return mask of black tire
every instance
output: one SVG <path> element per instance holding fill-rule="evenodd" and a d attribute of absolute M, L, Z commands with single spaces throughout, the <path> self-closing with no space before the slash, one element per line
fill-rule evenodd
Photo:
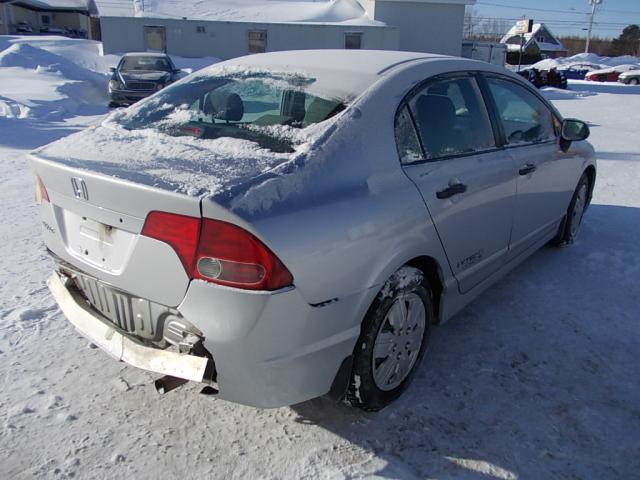
<path fill-rule="evenodd" d="M 113 109 L 121 107 L 120 106 L 120 105 L 114 102 L 109 102 L 108 107 L 109 109 Z"/>
<path fill-rule="evenodd" d="M 551 244 L 558 246 L 565 246 L 574 243 L 579 233 L 579 227 L 582 221 L 582 218 L 588 206 L 589 200 L 589 179 L 586 173 L 583 173 L 574 192 L 573 196 L 568 208 L 565 220 L 562 225 L 558 234 Z M 572 223 L 575 214 L 580 216 L 574 220 L 578 222 L 577 229 L 575 224 Z M 576 212 L 576 205 L 578 205 L 582 212 Z M 580 195 L 586 195 L 585 198 L 579 201 Z"/>
<path fill-rule="evenodd" d="M 631 78 L 628 82 L 629 85 L 638 85 L 640 82 L 637 78 Z"/>
<path fill-rule="evenodd" d="M 346 401 L 356 408 L 372 412 L 381 410 L 395 400 L 404 392 L 411 382 L 427 348 L 434 316 L 432 299 L 431 294 L 423 279 L 422 272 L 414 268 L 405 266 L 396 272 L 387 282 L 372 304 L 364 318 L 360 336 L 355 348 L 353 366 L 349 385 L 346 396 Z M 417 296 L 422 302 L 425 311 L 424 330 L 420 347 L 412 352 L 417 352 L 417 356 L 408 370 L 408 374 L 404 377 L 400 384 L 391 389 L 380 389 L 374 377 L 374 349 L 376 340 L 383 327 L 387 322 L 387 315 L 398 300 L 402 301 L 410 297 L 416 302 Z M 410 354 L 405 353 L 408 359 Z M 410 329 L 406 329 L 407 335 Z"/>

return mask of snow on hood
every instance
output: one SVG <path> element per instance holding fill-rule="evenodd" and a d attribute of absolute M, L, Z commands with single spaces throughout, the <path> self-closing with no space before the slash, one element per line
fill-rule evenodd
<path fill-rule="evenodd" d="M 120 72 L 120 76 L 125 80 L 136 80 L 157 81 L 161 79 L 166 78 L 170 76 L 170 72 L 160 71 L 123 71 L 125 72 Z"/>
<path fill-rule="evenodd" d="M 292 153 L 276 153 L 260 147 L 254 142 L 234 138 L 200 139 L 189 136 L 172 136 L 153 129 L 127 130 L 112 120 L 121 112 L 117 112 L 99 125 L 61 139 L 34 152 L 37 157 L 58 162 L 73 168 L 83 169 L 146 185 L 192 196 L 218 195 L 264 174 L 277 167 L 295 160 L 306 153 L 312 144 L 333 120 L 298 131 L 287 132 L 291 137 L 295 137 L 296 151 Z"/>

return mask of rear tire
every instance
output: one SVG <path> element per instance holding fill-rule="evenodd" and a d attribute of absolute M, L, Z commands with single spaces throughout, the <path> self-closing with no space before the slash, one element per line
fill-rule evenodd
<path fill-rule="evenodd" d="M 434 317 L 430 292 L 423 282 L 423 275 L 420 270 L 406 266 L 396 272 L 385 284 L 373 303 L 364 319 L 360 336 L 356 345 L 352 373 L 346 399 L 351 405 L 366 411 L 378 411 L 397 399 L 406 389 L 411 382 L 426 350 L 430 336 L 430 327 Z"/>
<path fill-rule="evenodd" d="M 588 205 L 589 199 L 589 179 L 586 173 L 583 174 L 579 181 L 569 206 L 564 223 L 561 230 L 552 243 L 558 246 L 564 246 L 574 243 L 578 235 L 584 213 Z"/>

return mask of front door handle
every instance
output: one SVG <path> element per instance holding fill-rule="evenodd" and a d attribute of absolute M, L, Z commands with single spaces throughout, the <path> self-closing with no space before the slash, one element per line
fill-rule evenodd
<path fill-rule="evenodd" d="M 450 182 L 448 187 L 443 190 L 436 192 L 437 199 L 444 199 L 452 197 L 454 195 L 463 193 L 467 191 L 467 186 L 459 182 Z"/>
<path fill-rule="evenodd" d="M 535 164 L 531 163 L 526 163 L 519 171 L 520 176 L 528 175 L 528 174 L 536 171 L 537 167 Z"/>

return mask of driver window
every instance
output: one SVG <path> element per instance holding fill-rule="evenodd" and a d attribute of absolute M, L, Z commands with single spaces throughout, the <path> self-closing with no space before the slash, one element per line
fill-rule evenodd
<path fill-rule="evenodd" d="M 553 114 L 545 104 L 533 94 L 522 87 L 512 82 L 493 78 L 487 78 L 488 84 L 504 127 L 507 144 L 512 145 L 542 142 L 556 140 L 556 131 Z"/>

